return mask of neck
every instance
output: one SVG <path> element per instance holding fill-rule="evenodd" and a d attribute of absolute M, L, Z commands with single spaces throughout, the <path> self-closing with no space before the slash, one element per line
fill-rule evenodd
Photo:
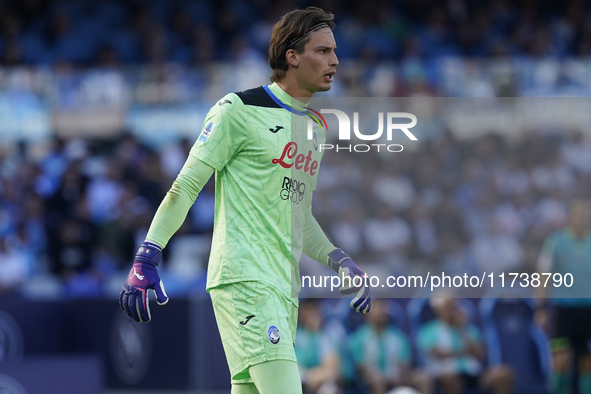
<path fill-rule="evenodd" d="M 570 228 L 575 237 L 576 238 L 581 239 L 585 238 L 586 232 L 586 230 L 577 226 L 571 226 Z"/>
<path fill-rule="evenodd" d="M 277 83 L 281 89 L 293 98 L 307 99 L 306 100 L 300 100 L 307 104 L 312 97 L 313 93 L 303 88 L 299 85 L 295 79 L 288 77 L 290 76 L 285 76 L 282 80 L 277 82 Z"/>

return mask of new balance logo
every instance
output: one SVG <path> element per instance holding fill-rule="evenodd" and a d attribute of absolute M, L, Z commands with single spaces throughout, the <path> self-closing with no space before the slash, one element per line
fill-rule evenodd
<path fill-rule="evenodd" d="M 226 100 L 219 102 L 218 105 L 221 106 L 224 104 L 229 103 L 227 104 L 232 104 L 232 102 L 231 101 L 226 99 Z"/>
<path fill-rule="evenodd" d="M 136 272 L 136 268 L 134 266 L 134 270 L 133 275 L 137 277 L 140 280 L 144 280 L 145 276 L 141 275 L 140 275 Z"/>
<path fill-rule="evenodd" d="M 280 130 L 284 128 L 283 126 L 275 126 L 277 127 L 273 130 L 272 128 L 269 128 L 269 131 L 273 132 L 271 133 L 276 133 Z"/>
<path fill-rule="evenodd" d="M 245 321 L 242 321 L 238 323 L 241 325 L 246 325 L 251 319 L 255 317 L 255 315 L 251 315 L 246 317 Z"/>

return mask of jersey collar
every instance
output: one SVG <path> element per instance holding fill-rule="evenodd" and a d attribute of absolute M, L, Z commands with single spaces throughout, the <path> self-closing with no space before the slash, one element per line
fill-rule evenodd
<path fill-rule="evenodd" d="M 263 88 L 275 102 L 283 108 L 295 114 L 302 116 L 306 115 L 307 109 L 305 104 L 300 101 L 293 98 L 288 94 L 284 91 L 281 88 L 275 81 L 272 85 L 264 85 Z"/>

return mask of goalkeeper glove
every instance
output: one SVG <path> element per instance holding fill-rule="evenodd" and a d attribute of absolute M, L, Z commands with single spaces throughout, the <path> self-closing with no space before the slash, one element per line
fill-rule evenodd
<path fill-rule="evenodd" d="M 133 265 L 120 293 L 119 298 L 119 306 L 133 319 L 138 322 L 149 322 L 151 318 L 149 303 L 148 290 L 155 290 L 157 303 L 162 306 L 167 303 L 169 299 L 165 291 L 163 283 L 158 274 L 157 268 L 160 262 L 162 252 L 162 248 L 156 244 L 145 241 L 141 246 L 135 256 Z"/>
<path fill-rule="evenodd" d="M 329 260 L 329 265 L 338 275 L 342 282 L 342 287 L 338 290 L 342 295 L 356 294 L 349 306 L 359 312 L 368 313 L 371 307 L 370 288 L 367 284 L 364 279 L 366 275 L 352 260 L 347 254 L 340 249 L 336 249 L 328 254 Z M 354 280 L 357 276 L 361 279 Z"/>

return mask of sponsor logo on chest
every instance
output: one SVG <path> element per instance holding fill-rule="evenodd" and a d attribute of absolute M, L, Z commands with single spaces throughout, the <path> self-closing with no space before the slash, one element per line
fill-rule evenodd
<path fill-rule="evenodd" d="M 312 150 L 308 150 L 307 154 L 298 152 L 298 146 L 296 142 L 292 141 L 285 145 L 285 146 L 280 157 L 272 159 L 272 164 L 278 164 L 282 167 L 288 169 L 294 168 L 296 170 L 308 173 L 313 176 L 317 173 L 319 162 L 312 159 Z"/>

